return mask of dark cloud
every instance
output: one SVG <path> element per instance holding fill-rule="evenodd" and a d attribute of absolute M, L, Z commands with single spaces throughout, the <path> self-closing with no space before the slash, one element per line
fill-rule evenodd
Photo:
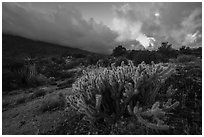
<path fill-rule="evenodd" d="M 23 36 L 34 39 L 52 42 L 56 43 L 75 47 L 91 51 L 105 53 L 110 53 L 110 52 L 114 45 L 114 41 L 117 36 L 117 34 L 109 29 L 108 27 L 100 23 L 99 24 L 93 19 L 86 21 L 78 10 L 74 8 L 67 8 L 62 5 L 52 9 L 53 10 L 40 10 L 33 7 L 31 3 L 26 4 L 22 5 L 21 3 L 3 3 L 3 13 L 2 17 L 3 19 L 2 23 L 3 27 L 3 32 L 15 34 Z"/>
<path fill-rule="evenodd" d="M 110 3 L 114 6 L 107 18 L 103 16 L 105 22 L 112 22 L 112 25 L 108 24 L 98 23 L 97 14 L 102 16 L 103 12 L 98 12 L 97 6 L 103 6 L 104 8 L 104 14 L 108 14 L 108 9 L 105 11 L 108 6 L 110 7 L 109 3 L 105 4 L 95 3 L 93 10 L 90 6 L 86 7 L 81 4 L 81 12 L 80 7 L 74 8 L 77 4 L 69 3 L 42 3 L 44 4 L 36 3 L 2 3 L 2 24 L 3 32 L 10 33 L 38 40 L 41 40 L 74 47 L 96 52 L 105 53 L 110 53 L 115 46 L 121 43 L 129 49 L 142 49 L 141 45 L 147 47 L 152 44 L 155 50 L 158 47 L 162 41 L 167 41 L 173 44 L 176 49 L 183 45 L 194 46 L 201 46 L 202 36 L 202 10 L 201 3 Z M 82 15 L 83 11 L 87 13 L 96 12 L 92 18 L 84 18 L 89 15 Z"/>

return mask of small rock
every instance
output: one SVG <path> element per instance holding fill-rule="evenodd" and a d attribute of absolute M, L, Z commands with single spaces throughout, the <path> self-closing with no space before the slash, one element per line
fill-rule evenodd
<path fill-rule="evenodd" d="M 19 127 L 21 127 L 26 123 L 23 119 L 23 121 L 20 121 L 20 123 Z"/>

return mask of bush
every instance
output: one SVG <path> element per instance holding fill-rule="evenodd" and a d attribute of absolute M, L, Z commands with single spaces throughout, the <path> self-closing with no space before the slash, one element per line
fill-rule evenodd
<path fill-rule="evenodd" d="M 2 109 L 4 109 L 8 107 L 11 103 L 10 101 L 5 100 L 3 101 L 2 99 Z"/>
<path fill-rule="evenodd" d="M 71 78 L 75 76 L 76 72 L 77 71 L 72 71 L 70 70 L 66 71 L 68 70 L 64 71 L 66 70 L 60 72 L 60 77 L 63 78 Z"/>
<path fill-rule="evenodd" d="M 25 103 L 28 98 L 28 96 L 24 95 L 22 96 L 21 96 L 16 99 L 16 104 L 15 102 L 16 105 L 20 104 Z"/>
<path fill-rule="evenodd" d="M 77 60 L 73 60 L 65 65 L 64 69 L 72 69 L 78 66 L 84 62 L 84 60 L 82 59 L 75 59 Z"/>
<path fill-rule="evenodd" d="M 64 82 L 61 83 L 57 85 L 58 89 L 62 89 L 66 88 L 71 87 L 74 82 L 75 82 L 76 78 L 70 78 L 68 79 Z"/>
<path fill-rule="evenodd" d="M 191 55 L 181 55 L 177 57 L 176 62 L 181 63 L 191 62 L 192 61 L 196 61 L 197 59 L 195 56 Z"/>
<path fill-rule="evenodd" d="M 111 62 L 111 59 L 107 58 L 103 58 L 103 59 L 98 60 L 96 64 L 97 66 L 106 67 L 110 66 Z"/>
<path fill-rule="evenodd" d="M 84 54 L 77 53 L 79 54 L 76 53 L 71 55 L 75 58 L 85 58 L 87 56 Z"/>
<path fill-rule="evenodd" d="M 53 111 L 60 109 L 61 109 L 65 108 L 66 104 L 66 100 L 64 95 L 62 94 L 58 94 L 58 97 L 56 98 L 50 98 L 42 102 L 42 103 L 39 109 L 40 112 Z"/>
<path fill-rule="evenodd" d="M 47 91 L 43 89 L 38 89 L 40 90 L 37 90 L 33 93 L 30 95 L 30 99 L 34 99 L 42 96 L 45 96 Z"/>
<path fill-rule="evenodd" d="M 172 44 L 170 44 L 167 42 L 162 42 L 160 47 L 158 48 L 158 52 L 162 54 L 163 54 L 163 56 L 168 58 L 172 57 L 176 57 L 177 55 L 177 51 L 176 50 L 172 48 Z"/>
<path fill-rule="evenodd" d="M 125 65 L 128 65 L 128 59 L 124 57 L 118 57 L 115 62 L 115 65 L 116 67 L 121 65 L 121 64 L 123 61 Z"/>
<path fill-rule="evenodd" d="M 114 49 L 112 53 L 112 56 L 116 57 L 125 55 L 127 52 L 126 48 L 121 45 L 120 45 Z"/>
<path fill-rule="evenodd" d="M 87 57 L 87 62 L 86 66 L 89 65 L 96 65 L 99 60 L 103 58 L 97 55 L 91 55 Z"/>
<path fill-rule="evenodd" d="M 78 112 L 85 115 L 84 119 L 88 120 L 92 123 L 99 122 L 112 123 L 116 123 L 122 117 L 127 117 L 132 116 L 137 118 L 139 123 L 143 124 L 149 128 L 156 129 L 168 129 L 169 126 L 164 124 L 163 118 L 164 118 L 165 111 L 175 107 L 178 105 L 178 102 L 172 103 L 171 99 L 167 100 L 167 103 L 163 102 L 163 106 L 160 106 L 160 102 L 156 101 L 156 97 L 160 95 L 159 90 L 161 86 L 169 76 L 175 72 L 174 66 L 169 66 L 165 67 L 161 64 L 155 64 L 147 65 L 143 62 L 137 67 L 134 66 L 132 62 L 125 66 L 123 61 L 120 67 L 115 67 L 112 63 L 111 68 L 104 68 L 100 67 L 89 71 L 84 72 L 84 75 L 77 81 L 73 85 L 73 95 L 69 95 L 67 98 L 68 104 Z M 153 117 L 153 121 L 143 118 L 145 117 Z"/>
<path fill-rule="evenodd" d="M 16 79 L 15 74 L 14 76 L 14 72 L 13 74 L 9 69 L 4 69 L 3 67 L 2 74 L 2 90 L 5 91 L 13 90 L 17 88 L 18 86 L 18 85 L 14 83 Z"/>
<path fill-rule="evenodd" d="M 25 65 L 22 67 L 21 67 L 14 69 L 13 67 L 13 71 L 11 71 L 8 69 L 4 69 L 3 72 L 2 76 L 3 82 L 3 90 L 11 90 L 20 88 L 25 87 L 35 87 L 46 84 L 48 82 L 47 78 L 43 75 L 38 73 L 36 69 L 36 65 L 34 64 L 28 64 L 30 65 Z"/>
<path fill-rule="evenodd" d="M 168 62 L 168 58 L 167 58 L 162 54 L 158 52 L 154 51 L 149 51 L 146 50 L 142 51 L 136 51 L 131 54 L 133 54 L 132 57 L 134 59 L 132 59 L 135 65 L 137 65 L 144 61 L 145 63 L 150 64 L 151 64 L 152 60 L 153 61 L 156 63 L 164 62 Z"/>
<path fill-rule="evenodd" d="M 41 74 L 36 75 L 32 76 L 26 80 L 27 86 L 30 87 L 35 87 L 47 84 L 48 83 L 48 79 L 43 75 Z"/>

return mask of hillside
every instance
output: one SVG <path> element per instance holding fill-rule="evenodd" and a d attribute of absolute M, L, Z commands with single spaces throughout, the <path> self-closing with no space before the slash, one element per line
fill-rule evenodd
<path fill-rule="evenodd" d="M 2 50 L 3 66 L 7 64 L 15 59 L 16 60 L 21 59 L 25 57 L 39 57 L 37 58 L 44 57 L 48 57 L 66 55 L 80 54 L 87 55 L 95 55 L 97 54 L 93 53 L 79 49 L 55 44 L 39 41 L 37 41 L 13 35 L 3 34 L 2 37 Z"/>

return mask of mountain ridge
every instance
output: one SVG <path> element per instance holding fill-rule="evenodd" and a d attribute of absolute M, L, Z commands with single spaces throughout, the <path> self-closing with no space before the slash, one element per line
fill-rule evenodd
<path fill-rule="evenodd" d="M 104 55 L 102 54 L 96 53 L 68 46 L 46 42 L 42 41 L 34 40 L 27 38 L 19 36 L 8 34 L 6 34 L 2 33 L 2 55 L 3 65 L 7 64 L 12 61 L 15 60 L 22 59 L 26 57 L 37 57 L 39 58 L 44 57 L 51 57 L 55 56 L 59 57 L 63 55 L 66 56 L 70 56 L 74 54 L 93 55 Z"/>

